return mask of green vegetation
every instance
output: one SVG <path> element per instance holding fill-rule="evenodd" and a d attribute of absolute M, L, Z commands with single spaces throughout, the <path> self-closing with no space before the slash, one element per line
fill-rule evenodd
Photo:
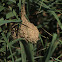
<path fill-rule="evenodd" d="M 62 0 L 0 0 L 0 62 L 62 62 L 62 20 L 61 22 L 62 18 Z M 22 24 L 21 15 L 21 10 L 22 4 L 25 4 L 26 8 L 26 14 L 28 15 L 25 15 L 28 20 L 32 23 L 38 27 L 39 33 L 39 39 L 35 45 L 35 43 L 27 42 L 26 42 L 24 38 L 18 38 L 18 33 L 17 35 L 20 25 Z M 15 37 L 16 35 L 16 39 Z"/>

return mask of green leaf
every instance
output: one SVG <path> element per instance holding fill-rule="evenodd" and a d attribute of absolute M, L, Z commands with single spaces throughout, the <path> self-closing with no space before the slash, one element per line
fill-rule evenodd
<path fill-rule="evenodd" d="M 14 16 L 15 15 L 11 12 L 10 12 L 6 14 L 6 19 L 7 19 Z"/>
<path fill-rule="evenodd" d="M 59 19 L 57 15 L 54 11 L 50 11 L 50 13 L 54 16 L 58 23 L 61 29 L 62 29 L 62 24 Z"/>
<path fill-rule="evenodd" d="M 59 43 L 57 40 L 57 34 L 53 34 L 53 38 L 51 43 L 50 43 L 49 47 L 46 52 L 44 59 L 44 62 L 49 62 L 49 60 L 56 48 Z"/>
<path fill-rule="evenodd" d="M 8 0 L 15 3 L 16 3 L 16 0 Z"/>
<path fill-rule="evenodd" d="M 16 52 L 12 53 L 12 55 L 10 55 L 9 54 L 8 59 L 12 57 L 13 56 L 15 56 Z"/>
<path fill-rule="evenodd" d="M 21 49 L 21 54 L 22 62 L 27 62 L 26 59 L 26 55 L 25 51 L 24 46 L 21 41 L 19 41 Z"/>
<path fill-rule="evenodd" d="M 18 16 L 15 10 L 14 11 L 14 8 L 12 12 L 12 7 L 9 6 L 10 9 L 15 17 L 19 20 L 21 19 L 19 18 L 18 17 Z"/>
<path fill-rule="evenodd" d="M 0 19 L 1 21 L 5 19 L 3 18 Z"/>
<path fill-rule="evenodd" d="M 43 47 L 44 47 L 44 44 L 40 34 L 39 33 L 39 37 Z"/>
<path fill-rule="evenodd" d="M 54 61 L 50 61 L 48 62 L 52 62 Z"/>
<path fill-rule="evenodd" d="M 13 13 L 15 17 L 19 20 L 18 16 L 14 9 L 13 8 Z"/>
<path fill-rule="evenodd" d="M 16 39 L 12 41 L 10 41 L 9 45 L 11 46 L 17 42 L 18 41 L 25 40 L 22 38 L 18 38 L 20 39 Z"/>
<path fill-rule="evenodd" d="M 1 47 L 3 48 L 0 48 L 0 52 L 6 52 L 6 43 L 3 43 L 5 44 Z M 4 42 L 5 42 L 5 41 L 4 40 Z"/>
<path fill-rule="evenodd" d="M 12 1 L 8 1 L 7 4 L 9 5 L 14 3 Z"/>
<path fill-rule="evenodd" d="M 31 57 L 31 62 L 34 62 L 34 53 L 33 44 L 32 43 L 28 43 L 30 55 Z"/>
<path fill-rule="evenodd" d="M 34 59 L 43 58 L 43 56 L 36 56 L 38 57 L 34 57 Z"/>
<path fill-rule="evenodd" d="M 34 62 L 34 51 L 33 44 L 29 42 L 30 43 L 24 43 L 25 48 L 27 56 L 27 58 L 29 61 L 30 62 Z"/>
<path fill-rule="evenodd" d="M 17 15 L 14 9 L 13 10 L 13 14 L 16 16 Z"/>
<path fill-rule="evenodd" d="M 19 0 L 18 6 L 19 8 L 19 12 L 21 9 L 21 0 Z"/>
<path fill-rule="evenodd" d="M 24 40 L 23 43 L 26 53 L 28 62 L 29 61 L 30 62 L 34 62 L 34 51 L 33 44 L 31 43 L 26 43 Z"/>
<path fill-rule="evenodd" d="M 22 3 L 25 4 L 25 0 L 22 0 Z"/>
<path fill-rule="evenodd" d="M 5 7 L 1 6 L 0 7 L 0 12 L 5 9 Z"/>
<path fill-rule="evenodd" d="M 51 8 L 44 3 L 42 1 L 41 3 L 44 8 L 50 9 Z"/>
<path fill-rule="evenodd" d="M 0 39 L 0 42 L 5 42 L 5 41 Z"/>
<path fill-rule="evenodd" d="M 7 34 L 7 38 L 8 40 L 11 34 L 11 32 L 8 32 Z"/>
<path fill-rule="evenodd" d="M 21 58 L 19 58 L 14 61 L 16 62 L 20 62 L 21 60 Z"/>
<path fill-rule="evenodd" d="M 21 22 L 21 20 L 0 20 L 0 26 L 7 23 L 16 22 Z"/>
<path fill-rule="evenodd" d="M 2 52 L 6 51 L 6 47 L 5 46 L 1 48 L 0 47 L 0 52 Z"/>
<path fill-rule="evenodd" d="M 9 46 L 9 42 L 4 33 L 3 31 L 2 33 L 1 33 L 4 40 L 7 44 L 7 45 L 9 48 L 12 58 L 12 62 L 14 62 L 14 57 L 13 59 L 11 47 Z"/>

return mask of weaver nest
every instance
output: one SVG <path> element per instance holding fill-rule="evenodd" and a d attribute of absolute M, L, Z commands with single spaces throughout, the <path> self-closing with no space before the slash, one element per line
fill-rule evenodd
<path fill-rule="evenodd" d="M 26 15 L 25 10 L 25 5 L 23 5 L 21 11 L 21 15 L 22 25 L 21 23 L 18 33 L 19 37 L 20 39 L 20 37 L 25 39 L 28 43 L 28 41 L 31 42 L 36 43 L 39 39 L 39 32 L 37 28 L 34 24 L 30 23 L 25 16 Z M 14 36 L 15 36 L 15 35 L 14 34 Z"/>
<path fill-rule="evenodd" d="M 39 35 L 39 32 L 36 26 L 33 26 L 35 25 L 29 22 L 25 23 L 27 24 L 22 24 L 20 30 L 19 31 L 19 35 L 20 37 L 25 38 L 26 41 L 28 41 L 36 43 L 37 42 L 39 38 L 38 39 Z"/>

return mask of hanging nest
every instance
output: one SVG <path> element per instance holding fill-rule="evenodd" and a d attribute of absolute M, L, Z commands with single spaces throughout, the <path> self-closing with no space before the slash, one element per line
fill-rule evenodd
<path fill-rule="evenodd" d="M 26 41 L 29 42 L 27 41 L 35 43 L 38 41 L 39 37 L 39 32 L 36 26 L 33 26 L 35 25 L 29 22 L 28 21 L 26 17 L 24 16 L 26 15 L 25 10 L 25 5 L 23 5 L 21 11 L 21 17 L 22 23 L 19 31 L 19 35 L 20 37 L 25 38 Z"/>
<path fill-rule="evenodd" d="M 26 41 L 28 41 L 36 43 L 36 41 L 37 41 L 39 36 L 39 32 L 37 28 L 38 27 L 35 27 L 32 23 L 28 22 L 27 23 L 26 25 L 22 24 L 19 32 L 19 36 L 25 38 Z"/>
<path fill-rule="evenodd" d="M 21 24 L 19 29 L 17 33 L 17 29 L 14 30 L 14 27 L 12 31 L 14 31 L 14 33 L 12 35 L 13 39 L 22 38 L 24 38 L 28 43 L 28 41 L 31 42 L 36 43 L 39 39 L 39 32 L 36 26 L 33 25 L 35 24 L 30 23 L 25 16 L 26 15 L 25 10 L 25 5 L 23 5 L 21 9 L 21 16 L 22 24 Z M 18 34 L 18 38 L 17 35 L 16 34 Z"/>

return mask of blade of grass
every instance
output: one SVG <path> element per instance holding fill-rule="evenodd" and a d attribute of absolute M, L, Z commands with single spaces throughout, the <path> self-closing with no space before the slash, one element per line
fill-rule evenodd
<path fill-rule="evenodd" d="M 54 16 L 58 23 L 61 29 L 62 29 L 62 25 L 57 15 L 54 11 L 51 11 L 52 9 L 44 3 L 40 1 L 39 1 L 38 5 L 42 5 L 45 9 L 46 8 L 51 10 L 47 10 L 53 15 L 54 15 Z"/>
<path fill-rule="evenodd" d="M 62 60 L 56 59 L 56 58 L 54 59 L 58 62 L 62 62 Z"/>
<path fill-rule="evenodd" d="M 25 4 L 25 0 L 22 0 L 22 3 Z"/>
<path fill-rule="evenodd" d="M 38 4 L 39 5 L 41 6 L 42 4 L 42 7 L 49 9 L 52 9 L 43 2 L 39 1 Z"/>
<path fill-rule="evenodd" d="M 19 7 L 19 11 L 21 11 L 21 0 L 19 0 L 18 7 Z"/>
<path fill-rule="evenodd" d="M 61 54 L 57 57 L 58 60 L 61 56 L 62 58 L 62 54 Z"/>
<path fill-rule="evenodd" d="M 17 22 L 21 22 L 21 20 L 0 20 L 0 26 L 6 23 Z"/>
<path fill-rule="evenodd" d="M 15 15 L 11 12 L 10 12 L 6 14 L 6 19 L 7 19 L 14 16 Z"/>
<path fill-rule="evenodd" d="M 54 11 L 50 11 L 50 13 L 54 16 L 58 23 L 61 29 L 62 29 L 62 24 L 59 19 L 57 15 Z"/>
<path fill-rule="evenodd" d="M 29 14 L 30 4 L 29 0 L 27 0 L 27 15 L 29 18 Z"/>
<path fill-rule="evenodd" d="M 16 0 L 8 0 L 14 3 L 16 3 Z"/>
<path fill-rule="evenodd" d="M 1 21 L 5 19 L 3 18 L 4 17 L 0 18 Z"/>
<path fill-rule="evenodd" d="M 30 52 L 31 60 L 31 62 L 34 62 L 34 50 L 33 52 L 34 48 L 33 50 L 33 44 L 32 43 L 28 43 Z"/>
<path fill-rule="evenodd" d="M 20 39 L 16 39 L 12 41 L 10 41 L 9 46 L 11 46 L 17 42 L 25 39 L 23 38 L 18 38 Z"/>
<path fill-rule="evenodd" d="M 6 50 L 6 43 L 4 46 L 3 45 L 1 49 L 0 47 L 0 52 L 5 52 Z"/>
<path fill-rule="evenodd" d="M 34 62 L 34 50 L 33 52 L 34 48 L 33 50 L 33 44 L 31 43 L 27 43 L 24 41 L 23 43 L 24 45 L 27 57 L 27 60 L 30 62 Z"/>
<path fill-rule="evenodd" d="M 15 17 L 19 20 L 20 20 L 18 17 L 18 16 L 14 9 L 13 8 L 13 13 Z"/>
<path fill-rule="evenodd" d="M 45 55 L 44 62 L 49 62 L 49 60 L 56 48 L 59 43 L 55 41 L 57 40 L 57 34 L 53 34 L 53 38 L 51 43 L 50 44 L 48 49 Z"/>
<path fill-rule="evenodd" d="M 0 12 L 5 9 L 5 7 L 1 6 L 0 7 Z"/>
<path fill-rule="evenodd" d="M 15 60 L 15 62 L 19 62 L 23 59 L 19 58 Z"/>
<path fill-rule="evenodd" d="M 13 56 L 15 56 L 16 52 L 12 53 L 12 55 L 10 55 L 9 54 L 8 59 L 12 57 Z"/>
<path fill-rule="evenodd" d="M 0 42 L 5 42 L 5 41 L 0 39 Z"/>
<path fill-rule="evenodd" d="M 19 41 L 21 50 L 21 56 L 22 62 L 27 62 L 26 59 L 26 55 L 25 51 L 24 46 L 21 41 Z"/>
<path fill-rule="evenodd" d="M 43 56 L 37 56 L 39 57 L 34 57 L 34 59 L 43 58 Z"/>
<path fill-rule="evenodd" d="M 3 38 L 7 44 L 8 45 L 12 58 L 12 62 L 14 62 L 14 59 L 12 55 L 12 51 L 10 46 L 8 44 L 9 44 L 8 40 L 5 35 L 3 31 L 2 33 L 1 33 Z M 1 30 L 2 30 L 2 29 L 1 28 Z"/>
<path fill-rule="evenodd" d="M 18 16 L 15 10 L 13 9 L 11 9 L 13 8 L 9 6 L 10 9 L 15 17 L 19 20 L 21 19 L 19 18 L 18 17 Z"/>
<path fill-rule="evenodd" d="M 8 45 L 9 43 L 4 33 L 2 33 L 2 35 L 9 48 L 12 58 L 12 61 L 14 62 L 14 59 L 12 55 L 12 51 L 10 46 Z"/>
<path fill-rule="evenodd" d="M 40 34 L 39 33 L 39 37 L 41 41 L 43 48 L 44 46 L 44 44 Z"/>

